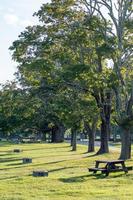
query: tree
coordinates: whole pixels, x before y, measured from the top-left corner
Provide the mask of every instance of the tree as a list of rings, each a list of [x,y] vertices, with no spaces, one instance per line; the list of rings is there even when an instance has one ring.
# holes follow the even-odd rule
[[[39,19],[42,24],[37,26],[29,27],[20,35],[18,40],[14,42],[12,47],[9,49],[13,50],[13,57],[19,64],[18,68],[21,82],[28,87],[35,88],[40,87],[42,80],[45,87],[52,97],[57,97],[64,87],[80,93],[87,93],[95,98],[94,100],[97,104],[97,110],[99,110],[101,119],[101,146],[98,153],[105,153],[109,152],[108,145],[109,131],[110,125],[111,103],[112,94],[110,85],[111,85],[112,70],[107,67],[106,59],[109,57],[113,50],[113,49],[110,45],[114,39],[108,34],[105,42],[105,37],[106,29],[110,29],[110,24],[106,22],[106,28],[105,25],[104,20],[95,15],[90,17],[90,15],[86,14],[86,10],[76,1],[60,1],[54,0],[48,4],[44,4],[41,8],[35,15],[39,17]],[[53,100],[52,102],[49,97],[45,98],[45,103],[53,107]]]
[[[119,126],[121,127],[122,131],[121,138],[122,136],[122,145],[120,158],[123,159],[127,159],[131,157],[131,136],[130,136],[133,118],[132,112],[133,100],[133,92],[132,71],[132,42],[131,44],[132,38],[131,27],[132,15],[133,11],[132,10],[132,0],[117,0],[119,1],[115,2],[112,0],[104,1],[106,0],[94,0],[92,5],[92,1],[89,1],[83,0],[84,3],[88,9],[89,13],[93,8],[93,13],[95,12],[99,14],[99,16],[103,19],[105,23],[105,27],[107,27],[107,19],[103,16],[102,11],[103,7],[106,9],[110,20],[112,24],[112,28],[110,30],[106,28],[106,37],[108,33],[109,34],[115,36],[115,41],[114,52],[113,52],[111,57],[113,64],[113,69],[118,82],[117,87],[113,87],[115,94],[116,100],[116,104],[117,118],[116,120]]]
[[[6,84],[2,86],[1,92],[0,105],[0,112],[1,116],[0,121],[0,127],[2,132],[6,134],[5,135],[13,134],[15,132],[25,124],[28,118],[31,113],[27,106],[27,102],[28,94],[26,94],[26,92],[20,88],[18,88],[15,82],[10,82],[12,83],[6,83]]]

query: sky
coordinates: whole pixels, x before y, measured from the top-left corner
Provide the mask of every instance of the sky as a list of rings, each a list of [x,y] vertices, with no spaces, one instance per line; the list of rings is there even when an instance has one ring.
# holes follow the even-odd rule
[[[0,30],[1,28],[0,35],[0,83],[4,84],[7,80],[12,80],[15,78],[14,73],[15,73],[17,64],[13,61],[12,62],[11,53],[9,50],[10,45],[11,46],[13,41],[17,39],[19,34],[24,30],[26,26],[35,24],[37,19],[36,18],[32,16],[34,12],[38,11],[41,5],[44,3],[48,2],[50,0],[1,0],[0,3]]]

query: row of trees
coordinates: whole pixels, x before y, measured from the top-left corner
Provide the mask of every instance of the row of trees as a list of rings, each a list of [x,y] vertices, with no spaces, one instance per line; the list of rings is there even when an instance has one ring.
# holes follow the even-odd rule
[[[4,86],[1,92],[2,96],[1,101],[7,102],[7,108],[1,107],[2,112],[8,120],[14,120],[16,126],[23,129],[28,127],[42,133],[51,129],[53,141],[62,141],[62,137],[66,129],[71,129],[73,150],[76,150],[76,133],[80,130],[84,129],[87,133],[89,138],[89,146],[88,151],[94,151],[95,130],[100,127],[101,133],[101,145],[98,154],[109,152],[108,143],[111,123],[115,124],[120,127],[121,131],[122,146],[120,158],[127,159],[131,157],[131,136],[133,121],[133,115],[132,111],[133,101],[133,86],[132,49],[133,45],[132,32],[132,0],[117,0],[117,2],[110,0],[52,0],[51,3],[44,4],[34,15],[39,18],[39,25],[31,26],[27,27],[9,49],[13,52],[13,59],[19,63],[18,67],[17,80],[20,86],[12,89],[13,84]],[[18,117],[14,118],[11,112],[17,100]],[[3,129],[12,129],[13,126],[3,125]],[[10,94],[10,100],[6,92],[6,87],[12,87],[7,90]],[[10,112],[8,113],[8,105]]]
[[[48,108],[44,107],[44,103],[42,103],[41,99],[30,91],[26,89],[19,87],[18,86],[16,82],[12,82],[10,83],[6,83],[6,84],[2,86],[0,98],[0,133],[1,137],[5,137],[12,138],[17,137],[17,138],[21,137],[25,137],[33,135],[37,138],[45,138],[46,133],[51,133],[52,141],[53,142],[62,142],[63,140],[63,136],[60,130],[61,126],[57,127],[58,121],[53,117],[50,114],[50,109],[48,112]],[[57,123],[57,124],[54,125],[54,119]]]

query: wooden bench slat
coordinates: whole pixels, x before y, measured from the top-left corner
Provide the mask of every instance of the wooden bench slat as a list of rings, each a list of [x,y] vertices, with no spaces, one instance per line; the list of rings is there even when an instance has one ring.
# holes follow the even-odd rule
[[[112,172],[116,172],[125,171],[121,168],[117,168],[119,169],[110,169],[107,171]]]
[[[89,168],[90,173],[92,171],[105,171],[106,173],[107,169],[101,168]]]
[[[120,164],[124,162],[124,160],[96,160],[96,162],[101,163],[109,163]]]

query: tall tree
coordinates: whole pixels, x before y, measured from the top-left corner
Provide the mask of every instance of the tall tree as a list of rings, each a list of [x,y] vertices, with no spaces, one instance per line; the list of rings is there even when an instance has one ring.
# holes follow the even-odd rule
[[[45,4],[40,9],[35,15],[39,17],[41,25],[29,27],[20,35],[18,40],[14,42],[12,47],[9,49],[13,50],[13,57],[19,64],[18,68],[21,82],[28,87],[40,87],[42,79],[46,88],[48,87],[55,90],[54,99],[62,86],[62,85],[75,91],[75,90],[81,93],[87,93],[92,95],[97,103],[98,110],[100,111],[101,121],[101,147],[98,153],[106,153],[109,151],[108,146],[108,139],[110,123],[111,102],[110,83],[109,78],[112,74],[112,70],[107,69],[107,65],[105,61],[107,57],[106,54],[107,50],[111,50],[105,41],[105,33],[108,26],[108,22],[104,27],[104,20],[102,20],[97,16],[91,16],[86,14],[86,10],[76,1],[72,0],[68,1],[54,0],[51,3]],[[49,98],[45,98],[45,103],[47,104]],[[108,35],[107,42],[111,40]],[[49,89],[49,94],[53,94]]]
[[[114,87],[114,90],[116,98],[116,105],[117,117],[116,121],[122,130],[121,138],[122,136],[122,145],[120,158],[127,159],[131,157],[131,130],[133,118],[132,112],[133,100],[133,91],[132,72],[133,71],[132,66],[132,35],[131,26],[133,10],[132,8],[133,4],[133,0],[118,0],[115,2],[112,0],[104,1],[106,0],[96,0],[92,1],[82,0],[88,9],[89,13],[93,10],[92,14],[97,13],[103,19],[105,23],[105,27],[107,27],[107,18],[105,18],[102,11],[103,7],[106,13],[112,24],[112,28],[110,30],[106,28],[106,35],[109,34],[115,37],[115,41],[114,51],[111,57],[113,65],[113,69],[118,82],[117,87]]]

